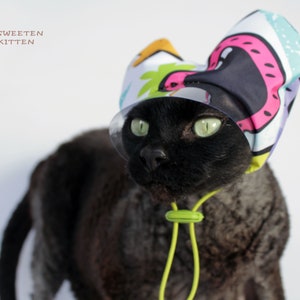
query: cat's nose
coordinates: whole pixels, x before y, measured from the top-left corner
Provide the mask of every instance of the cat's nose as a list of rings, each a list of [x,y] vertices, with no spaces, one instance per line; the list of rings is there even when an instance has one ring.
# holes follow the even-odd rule
[[[167,153],[166,152],[163,148],[159,147],[155,147],[147,146],[141,150],[140,153],[140,157],[143,163],[145,164],[149,171],[153,171],[154,170],[163,163],[167,161],[168,159]]]

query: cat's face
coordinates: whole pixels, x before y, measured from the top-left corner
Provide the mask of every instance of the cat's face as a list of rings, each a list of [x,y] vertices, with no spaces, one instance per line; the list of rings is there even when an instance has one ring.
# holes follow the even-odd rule
[[[252,156],[246,139],[241,131],[234,122],[224,115],[216,110],[198,102],[175,98],[164,98],[143,101],[132,109],[128,115],[122,130],[123,145],[128,156],[128,171],[135,182],[149,190],[155,200],[165,202],[179,201],[186,196],[195,193],[201,195],[219,188],[233,181],[244,173],[249,166]]]

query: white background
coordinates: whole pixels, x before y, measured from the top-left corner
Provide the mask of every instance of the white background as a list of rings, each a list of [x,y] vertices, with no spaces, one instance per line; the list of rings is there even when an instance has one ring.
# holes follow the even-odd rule
[[[129,62],[138,52],[155,39],[165,37],[171,41],[184,58],[203,63],[216,45],[234,24],[249,13],[259,8],[283,14],[300,32],[300,0],[258,0],[240,1],[162,0],[142,1],[135,0],[95,1],[74,1],[0,0],[0,30],[43,30],[45,36],[36,38],[34,45],[0,45],[0,239],[4,227],[13,209],[22,196],[27,186],[29,174],[37,162],[49,154],[62,142],[86,130],[106,126],[118,109],[118,101],[124,73]],[[283,189],[291,215],[291,236],[282,261],[283,279],[288,300],[299,300],[299,277],[300,221],[298,217],[300,206],[298,193],[300,158],[298,154],[300,119],[300,96],[296,102],[281,139],[270,161]],[[19,299],[29,300],[30,278],[28,269],[31,240],[29,239],[23,252],[18,283]],[[56,299],[69,299],[66,285]]]

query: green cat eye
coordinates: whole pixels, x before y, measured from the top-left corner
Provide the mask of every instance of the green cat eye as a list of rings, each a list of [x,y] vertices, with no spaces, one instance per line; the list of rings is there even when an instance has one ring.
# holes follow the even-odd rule
[[[131,121],[131,130],[133,134],[139,137],[146,136],[148,134],[149,128],[149,124],[148,122],[141,119],[136,118]]]
[[[207,137],[211,136],[217,132],[220,128],[222,123],[220,119],[212,117],[208,117],[206,118],[202,118],[197,120],[194,124],[193,129],[195,134],[200,137]]]

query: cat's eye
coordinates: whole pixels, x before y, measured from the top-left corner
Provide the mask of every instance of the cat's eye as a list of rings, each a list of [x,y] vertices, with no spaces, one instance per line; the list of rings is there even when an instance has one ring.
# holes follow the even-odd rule
[[[139,137],[146,136],[148,134],[149,128],[149,123],[147,121],[137,118],[136,118],[131,121],[131,130],[133,134]]]
[[[201,118],[199,119],[194,123],[193,130],[196,135],[200,137],[207,137],[211,136],[217,132],[221,127],[222,123],[220,119],[219,118],[211,117],[207,117],[205,118]]]

